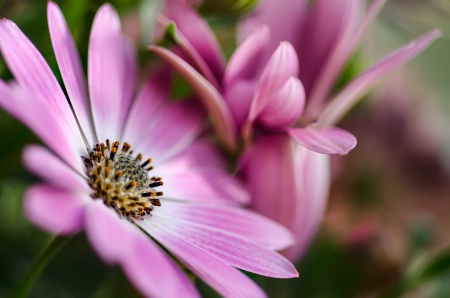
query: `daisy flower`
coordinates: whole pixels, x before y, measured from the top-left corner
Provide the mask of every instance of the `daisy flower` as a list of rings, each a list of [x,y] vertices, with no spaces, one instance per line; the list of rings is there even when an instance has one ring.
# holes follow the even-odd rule
[[[223,163],[211,145],[198,137],[203,128],[204,115],[191,101],[169,102],[168,74],[163,70],[155,72],[147,79],[135,97],[137,69],[133,46],[122,34],[119,16],[109,4],[103,5],[96,14],[89,42],[88,79],[86,84],[79,56],[75,44],[59,7],[53,2],[48,3],[48,18],[51,40],[68,96],[68,100],[49,67],[38,51],[13,22],[6,20],[0,21],[0,45],[2,54],[15,79],[11,82],[0,81],[0,105],[31,128],[48,147],[32,145],[24,151],[24,161],[27,168],[42,178],[43,183],[33,186],[27,191],[24,204],[27,217],[41,228],[55,234],[69,235],[84,229],[94,249],[106,263],[120,265],[133,284],[146,296],[159,297],[196,297],[200,294],[174,259],[178,260],[222,295],[237,297],[261,297],[265,295],[255,283],[236,268],[267,276],[282,278],[296,277],[297,273],[292,264],[274,251],[289,246],[293,241],[292,235],[283,227],[255,213],[238,208],[236,203],[245,203],[250,199],[239,183],[225,172]],[[164,247],[171,255],[167,254],[160,246]]]

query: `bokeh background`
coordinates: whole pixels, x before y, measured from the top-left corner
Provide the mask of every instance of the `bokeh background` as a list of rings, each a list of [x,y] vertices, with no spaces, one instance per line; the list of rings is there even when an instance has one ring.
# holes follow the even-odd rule
[[[388,0],[380,15],[365,36],[362,45],[345,72],[345,76],[354,75],[387,53],[431,28],[440,28],[444,36],[417,58],[384,80],[383,84],[368,95],[342,122],[342,126],[356,135],[359,145],[347,156],[333,158],[333,183],[326,216],[319,234],[306,255],[297,266],[301,278],[294,280],[275,280],[253,276],[266,290],[271,297],[450,297],[450,100],[450,2],[446,0]],[[0,298],[8,296],[34,258],[46,245],[52,237],[29,224],[22,214],[22,198],[27,186],[37,181],[21,165],[21,151],[27,144],[40,142],[26,127],[4,112],[0,110]],[[31,291],[30,297],[139,297],[119,269],[107,266],[100,261],[87,243],[85,235],[81,233],[71,240],[42,272]],[[38,47],[60,80],[48,33],[45,0],[10,0],[0,2],[0,16],[13,20]],[[257,4],[252,0],[206,0],[199,9],[215,30],[227,54],[231,54],[235,44],[235,24]],[[140,62],[145,65],[156,60],[144,47],[151,39],[151,26],[158,0],[116,0],[111,2],[121,14],[124,29],[138,42],[140,49]],[[104,1],[97,0],[55,1],[61,6],[77,43],[83,62],[86,67],[89,32],[95,12]],[[12,78],[4,63],[0,60],[0,74],[3,79]],[[197,280],[205,296],[212,297],[218,296]]]

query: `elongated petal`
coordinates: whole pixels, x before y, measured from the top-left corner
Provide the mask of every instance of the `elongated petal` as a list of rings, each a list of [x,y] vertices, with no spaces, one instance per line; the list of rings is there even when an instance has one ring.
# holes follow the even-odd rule
[[[125,65],[125,45],[121,30],[120,19],[113,7],[108,4],[104,4],[98,11],[95,17],[91,32],[89,43],[88,60],[88,71],[89,89],[91,101],[93,118],[99,140],[103,141],[107,139],[118,140],[120,136],[123,123],[120,123],[121,111],[129,108],[123,105]]]
[[[85,146],[82,140],[80,132],[72,112],[62,91],[57,81],[44,59],[37,50],[14,23],[5,19],[0,22],[0,41],[1,51],[3,56],[11,70],[15,78],[25,90],[19,94],[15,93],[13,98],[8,97],[5,101],[12,100],[17,100],[24,104],[21,106],[28,111],[21,112],[12,107],[12,102],[5,104],[14,112],[21,115],[22,121],[27,122],[25,118],[34,113],[41,111],[44,115],[39,115],[31,116],[35,119],[40,118],[43,123],[30,120],[40,128],[30,127],[36,132],[65,160],[81,172],[81,165],[78,161],[79,156],[85,153]],[[45,132],[44,126],[52,131],[54,135],[52,140],[51,132]]]
[[[209,82],[187,63],[182,59],[173,53],[161,47],[155,46],[149,46],[150,50],[156,53],[178,71],[191,85],[198,94],[208,112],[209,112],[211,120],[219,136],[227,148],[231,150],[235,149],[235,125],[231,114],[222,96]]]
[[[205,250],[200,248],[173,235],[164,230],[158,225],[145,224],[145,231],[148,233],[191,269],[194,273],[202,279],[222,295],[226,297],[245,297],[249,298],[266,297],[263,291],[250,279],[245,275],[218,258],[212,255]],[[136,223],[140,225],[145,222],[140,221]]]
[[[62,13],[57,4],[49,0],[47,10],[49,31],[54,51],[63,80],[72,105],[81,127],[89,143],[93,146],[97,141],[91,117],[90,106],[85,77],[79,55],[75,43]]]
[[[193,284],[171,258],[156,245],[150,237],[141,233],[136,233],[128,255],[124,255],[123,266],[125,272],[128,276],[130,281],[146,296],[151,297],[200,297]]]
[[[258,243],[271,249],[278,250],[286,248],[295,242],[293,235],[285,228],[281,225],[258,214],[247,210],[223,205],[212,205],[198,204],[193,208],[192,204],[166,200],[164,203],[164,208],[158,208],[157,214],[166,218],[175,218],[180,221],[187,222],[191,222],[200,225],[229,232]]]
[[[262,110],[258,117],[258,122],[270,127],[286,127],[294,124],[299,118],[303,112],[305,104],[305,94],[303,86],[299,79],[295,77],[291,77],[280,89]]]
[[[87,182],[87,177],[84,177],[75,171],[67,164],[44,147],[35,145],[31,145],[26,148],[23,153],[23,159],[26,167],[32,172],[54,185],[64,189],[81,192],[88,194],[92,191],[91,190]]]
[[[88,195],[57,188],[47,185],[35,185],[30,188],[25,195],[25,204],[24,202],[25,213],[29,220],[38,226],[54,234],[73,234],[80,230],[84,224],[84,219],[85,209],[90,199]]]
[[[309,127],[305,128],[290,128],[287,130],[290,136],[299,144],[312,151],[324,154],[346,154],[355,147],[357,142],[355,137],[349,132],[339,128],[334,127],[322,128],[314,128]]]
[[[236,80],[249,79],[255,78],[256,72],[260,66],[261,55],[266,49],[266,47],[270,40],[270,33],[267,26],[263,26],[253,31],[251,35],[242,42],[232,55],[225,71],[224,80],[224,89],[226,90],[234,84]]]
[[[299,69],[297,56],[295,50],[291,44],[287,42],[281,42],[280,45],[271,57],[264,69],[259,81],[256,93],[249,112],[249,120],[254,121],[262,109],[267,105],[270,100],[286,82],[290,77],[297,76]]]
[[[137,56],[136,49],[133,43],[130,39],[124,37],[124,53],[125,59],[124,70],[123,95],[120,113],[119,117],[119,121],[122,125],[121,129],[123,129],[129,116],[131,107],[136,90],[137,80],[138,75]]]
[[[434,40],[440,36],[440,32],[435,30],[426,34],[406,45],[398,49],[384,58],[355,79],[349,84],[325,107],[321,113],[318,121],[318,125],[323,126],[328,126],[333,125],[339,121],[357,102],[365,93],[383,78],[391,71],[409,61],[429,46]]]
[[[233,116],[235,121],[238,128],[240,128],[248,117],[249,112],[253,97],[255,93],[256,89],[256,82],[254,81],[241,80],[236,82],[226,90],[225,99]]]

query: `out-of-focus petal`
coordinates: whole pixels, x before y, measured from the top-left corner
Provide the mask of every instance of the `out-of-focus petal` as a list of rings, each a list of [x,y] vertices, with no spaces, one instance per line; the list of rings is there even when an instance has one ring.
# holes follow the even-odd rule
[[[225,262],[212,255],[205,250],[181,239],[171,234],[164,230],[159,225],[145,224],[145,231],[151,235],[197,275],[222,295],[226,297],[245,297],[250,298],[267,297],[264,293],[252,280],[242,273]],[[140,226],[143,222],[140,221],[136,223]]]
[[[81,191],[89,194],[91,190],[87,183],[87,177],[83,177],[51,152],[44,147],[36,145],[31,145],[26,148],[23,153],[23,157],[24,163],[27,169],[54,185],[66,189],[74,191]]]
[[[236,147],[235,140],[235,126],[232,115],[221,94],[201,75],[198,72],[182,59],[173,53],[159,46],[149,46],[150,50],[156,53],[178,71],[191,85],[193,89],[197,92],[205,107],[210,114],[210,118],[220,138],[228,149],[232,150]]]
[[[261,54],[265,51],[270,39],[270,33],[267,26],[262,26],[254,30],[254,32],[242,42],[232,55],[225,70],[223,83],[225,91],[234,84],[236,80],[249,79],[255,78],[255,73],[260,66]]]
[[[93,146],[97,141],[91,117],[90,106],[85,78],[79,54],[67,24],[61,11],[57,4],[49,0],[47,10],[49,31],[54,51],[63,80],[72,105],[81,127],[89,143]]]
[[[54,234],[71,234],[76,232],[83,227],[84,216],[86,207],[90,200],[89,196],[85,194],[73,192],[47,185],[35,185],[30,188],[25,195],[25,199],[24,206],[26,215],[29,220],[38,226]]]
[[[97,12],[93,23],[89,42],[88,59],[88,76],[91,104],[94,123],[99,140],[103,142],[105,139],[119,140],[123,124],[120,119],[123,110],[128,110],[128,106],[124,106],[123,99],[124,93],[125,59],[125,44],[121,29],[120,19],[113,7],[109,4],[104,4]]]
[[[299,70],[298,59],[295,50],[291,44],[287,42],[281,42],[279,46],[269,60],[262,73],[259,81],[256,93],[251,105],[249,115],[249,120],[251,121],[255,120],[257,116],[275,94],[285,83],[290,77],[297,76]]]
[[[242,80],[234,83],[231,87],[227,89],[225,95],[225,99],[228,105],[230,110],[234,117],[237,126],[239,129],[248,117],[248,115],[252,101],[254,95],[256,90],[256,82],[252,81]]]
[[[318,125],[323,126],[328,126],[333,125],[339,121],[356,103],[358,99],[383,78],[391,71],[409,61],[429,46],[434,40],[440,36],[440,32],[437,30],[433,30],[408,44],[398,49],[384,58],[355,79],[350,83],[324,108],[319,117]]]
[[[303,86],[299,79],[295,77],[291,77],[279,90],[261,111],[257,118],[257,121],[265,126],[277,128],[278,127],[286,127],[294,124],[299,118],[303,112],[305,104],[305,94]]]
[[[122,263],[125,272],[128,276],[130,281],[144,294],[149,297],[199,297],[199,294],[193,284],[169,256],[164,252],[147,236],[142,233],[136,233],[128,255],[127,254]]]
[[[249,239],[271,249],[280,250],[291,246],[295,241],[293,234],[287,229],[281,225],[258,214],[244,209],[230,207],[226,205],[197,205],[193,208],[192,204],[167,200],[163,202],[164,208],[158,208],[155,212],[158,216],[162,216],[168,219],[175,218],[180,221],[188,222],[226,231],[240,236],[246,239]]]
[[[336,127],[318,128],[307,127],[305,128],[291,128],[287,129],[289,134],[297,143],[314,152],[325,154],[346,154],[355,147],[357,142],[355,137],[347,131]]]

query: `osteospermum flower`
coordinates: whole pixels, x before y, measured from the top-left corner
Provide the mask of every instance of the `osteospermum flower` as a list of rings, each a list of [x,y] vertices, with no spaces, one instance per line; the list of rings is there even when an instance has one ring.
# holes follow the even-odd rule
[[[12,21],[2,20],[0,24],[0,45],[3,56],[15,79],[12,83],[0,82],[0,105],[30,127],[48,147],[30,146],[24,152],[25,166],[46,181],[29,189],[25,199],[26,216],[35,224],[52,233],[72,234],[84,228],[93,247],[104,261],[120,265],[133,283],[143,294],[154,297],[195,297],[199,295],[192,283],[171,258],[156,244],[155,240],[186,266],[224,296],[243,297],[259,297],[265,295],[251,280],[234,267],[268,276],[283,278],[296,277],[297,273],[291,263],[274,251],[292,244],[292,235],[279,225],[251,212],[240,209],[230,203],[247,201],[248,197],[239,184],[225,173],[222,162],[211,146],[204,140],[195,140],[202,129],[203,115],[191,102],[167,102],[169,92],[167,74],[163,71],[156,72],[149,78],[135,98],[136,70],[133,48],[122,34],[118,15],[109,4],[102,6],[96,15],[90,36],[88,66],[88,89],[85,81],[79,56],[63,15],[55,3],[48,2],[48,17],[51,40],[70,101],[66,97],[43,57]]]

